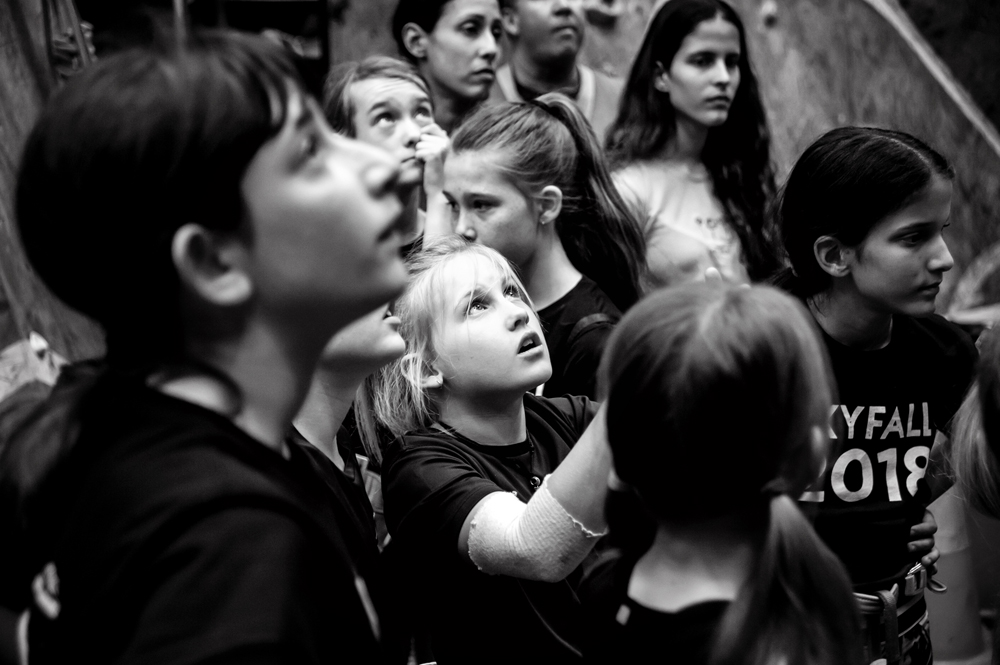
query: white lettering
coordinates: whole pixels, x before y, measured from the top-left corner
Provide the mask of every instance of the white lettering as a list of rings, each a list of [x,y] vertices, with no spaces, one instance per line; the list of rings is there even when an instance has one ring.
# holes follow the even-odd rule
[[[907,424],[906,437],[920,437],[920,429],[913,429],[912,425],[914,413],[914,404],[910,402],[909,406]]]
[[[927,402],[922,402],[923,416],[923,436],[929,436],[933,433],[930,428],[929,410],[929,406]]]
[[[851,449],[842,454],[834,465],[831,476],[831,485],[833,490],[838,497],[847,502],[855,502],[865,499],[871,494],[874,483],[873,468],[869,457],[862,449]],[[847,469],[852,462],[860,462],[862,474],[862,482],[859,490],[853,491],[846,487],[844,478]]]
[[[859,406],[854,410],[853,414],[848,414],[847,407],[842,404],[840,407],[848,427],[848,439],[854,439],[854,428],[857,421],[864,408],[863,406]]]
[[[884,440],[892,432],[898,432],[901,439],[904,435],[902,424],[898,408],[895,408],[888,425],[881,435],[880,440]]]
[[[877,456],[878,461],[886,463],[886,480],[888,492],[888,497],[890,501],[902,501],[897,474],[897,451],[894,447],[879,452]]]
[[[916,494],[918,481],[925,476],[928,464],[929,453],[930,451],[927,446],[915,446],[907,451],[904,456],[904,464],[906,468],[910,473],[907,477],[906,484],[908,492],[913,496]],[[921,459],[925,460],[921,466],[916,462]]]
[[[866,439],[872,439],[873,431],[876,426],[882,425],[882,421],[876,418],[877,415],[885,413],[885,407],[877,406],[871,406],[869,409],[869,415],[867,423],[866,435]]]
[[[837,438],[833,424],[833,417],[836,412],[840,407],[837,404],[831,405],[830,413],[829,434],[830,439],[837,439]]]
[[[804,491],[800,498],[800,501],[817,502],[823,502],[825,497],[825,491],[821,490],[817,491]]]

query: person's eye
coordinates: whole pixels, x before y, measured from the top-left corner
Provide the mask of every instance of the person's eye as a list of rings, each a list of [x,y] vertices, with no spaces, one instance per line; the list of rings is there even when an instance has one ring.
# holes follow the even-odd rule
[[[489,202],[478,200],[480,201],[474,201],[472,205],[473,210],[480,213],[485,212],[489,210],[493,207]]]
[[[481,31],[481,27],[479,23],[470,21],[465,23],[460,26],[460,31],[465,35],[469,37],[476,37]]]
[[[739,64],[739,55],[731,55],[726,57],[726,64],[728,68],[733,69],[738,68]]]
[[[417,109],[414,113],[414,117],[420,119],[433,119],[433,115],[431,110],[427,107],[422,107]]]
[[[494,23],[491,27],[491,32],[495,40],[500,41],[502,37],[502,27],[500,23]]]
[[[481,298],[475,298],[470,302],[468,310],[470,312],[477,312],[484,311],[488,308],[488,304],[485,299]]]
[[[295,163],[297,166],[301,166],[312,160],[323,151],[325,144],[322,136],[317,132],[309,132],[303,136],[296,156]]]
[[[506,286],[504,290],[504,295],[508,297],[520,300],[521,299],[521,295],[520,291],[517,286],[511,283]]]
[[[689,58],[689,63],[695,66],[700,67],[706,67],[710,66],[712,62],[712,58],[704,54],[697,54]]]
[[[373,126],[382,126],[382,127],[393,124],[395,121],[395,116],[387,112],[385,113],[381,113],[374,117],[373,122]]]

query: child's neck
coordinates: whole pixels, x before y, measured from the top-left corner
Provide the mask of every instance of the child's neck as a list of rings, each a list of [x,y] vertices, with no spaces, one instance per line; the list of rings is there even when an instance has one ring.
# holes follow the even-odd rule
[[[364,378],[331,372],[321,367],[314,377],[304,403],[295,418],[294,425],[307,441],[326,455],[341,471],[346,466],[336,443],[336,435],[352,404],[357,390]]]
[[[522,280],[536,310],[541,310],[562,298],[578,284],[582,275],[569,259],[554,227],[553,222],[548,233],[543,237],[531,259],[526,265],[520,266]]]
[[[844,346],[861,350],[873,350],[883,348],[888,345],[891,339],[893,317],[891,313],[866,307],[863,301],[850,292],[846,285],[835,283],[833,287],[822,293],[809,299],[808,306],[819,326],[831,337]]]
[[[702,155],[707,139],[709,130],[705,126],[690,119],[678,116],[675,125],[675,134],[665,147],[662,154],[663,158],[672,161],[694,164],[702,163]]]
[[[526,423],[523,402],[523,391],[514,396],[491,399],[470,399],[448,394],[442,401],[440,411],[440,420],[463,435],[482,445],[507,445],[521,442],[527,438]]]
[[[637,563],[629,580],[628,597],[647,607],[664,612],[676,612],[691,605],[707,601],[735,599],[753,567],[754,559],[754,539],[743,523],[744,517],[728,516],[692,525],[659,525],[653,544]]]

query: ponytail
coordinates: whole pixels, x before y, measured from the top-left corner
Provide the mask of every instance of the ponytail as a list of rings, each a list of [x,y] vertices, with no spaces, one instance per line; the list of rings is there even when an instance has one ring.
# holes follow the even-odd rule
[[[575,180],[581,187],[580,197],[564,209],[556,223],[559,234],[571,262],[582,272],[595,281],[622,312],[633,305],[641,294],[641,283],[645,267],[645,240],[638,220],[612,181],[601,146],[592,128],[575,104],[562,94],[552,93],[541,96],[533,102],[559,120],[568,130],[573,139],[577,153]]]
[[[712,665],[775,665],[779,663],[818,665],[861,664],[862,651],[859,635],[860,618],[855,605],[849,579],[841,563],[819,538],[788,494],[775,494],[765,498],[763,519],[767,522],[755,567],[742,590],[724,615],[717,634],[711,660]]]
[[[470,116],[452,136],[452,152],[495,150],[503,155],[503,163],[498,166],[527,197],[549,185],[556,185],[563,192],[563,208],[555,225],[567,255],[575,267],[599,286],[619,309],[625,311],[639,299],[645,267],[645,241],[638,218],[621,196],[611,179],[600,144],[585,118],[571,100],[558,93],[548,93],[529,103],[505,103],[482,107]]]

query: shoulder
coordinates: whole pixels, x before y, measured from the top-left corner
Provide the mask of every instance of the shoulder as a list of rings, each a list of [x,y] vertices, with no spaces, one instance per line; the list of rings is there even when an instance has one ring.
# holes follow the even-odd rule
[[[917,354],[927,362],[938,362],[958,372],[967,372],[970,379],[978,354],[971,336],[963,329],[939,315],[935,314],[927,317],[917,317],[899,316],[894,323],[895,327],[893,341],[901,346],[905,352]]]
[[[525,394],[525,410],[531,428],[533,420],[536,423],[543,423],[550,428],[561,430],[562,437],[567,445],[572,446],[590,423],[599,408],[599,403],[593,401],[587,397],[578,395],[569,395],[554,398],[540,397],[530,394]]]
[[[584,66],[580,67],[591,70],[594,75],[596,91],[599,97],[603,95],[614,95],[616,101],[624,86],[624,79],[617,77],[608,75],[598,70]]]

